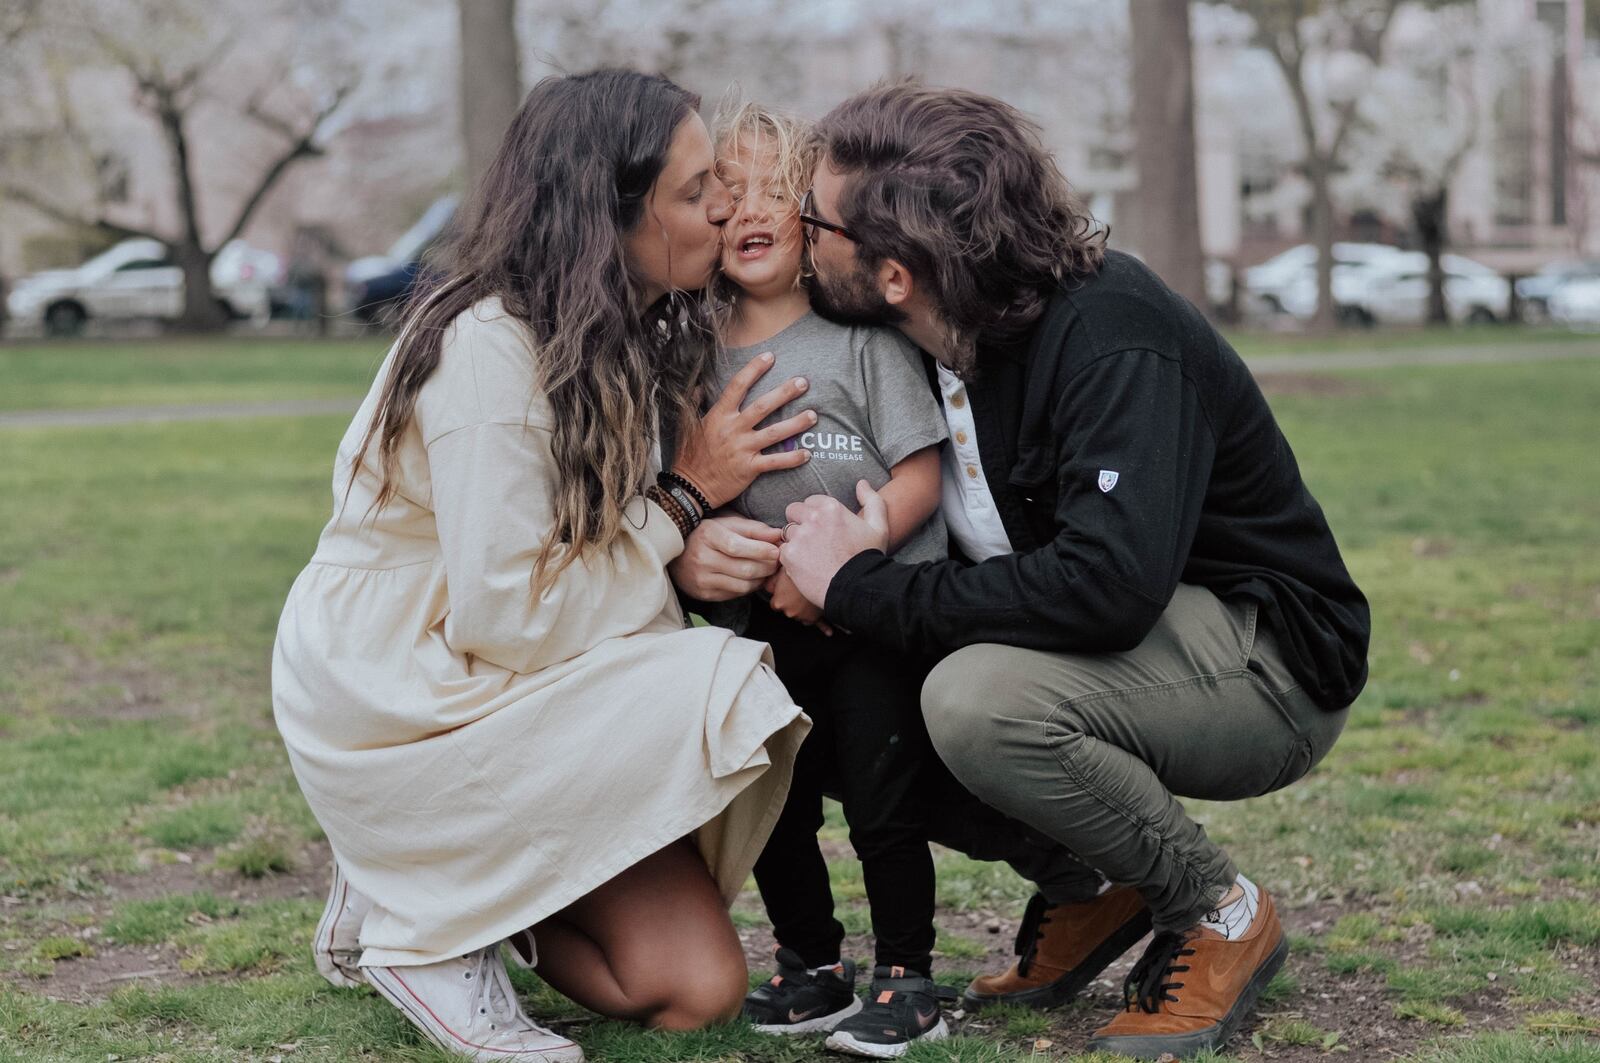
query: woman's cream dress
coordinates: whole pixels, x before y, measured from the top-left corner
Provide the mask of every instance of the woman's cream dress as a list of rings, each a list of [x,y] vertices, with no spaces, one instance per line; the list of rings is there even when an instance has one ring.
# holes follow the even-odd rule
[[[688,628],[664,567],[684,548],[681,536],[660,508],[638,496],[628,507],[625,534],[609,552],[568,567],[550,590],[535,598],[530,581],[536,550],[553,524],[551,430],[558,413],[534,386],[535,351],[526,328],[485,299],[446,330],[439,367],[423,387],[396,453],[397,493],[383,510],[370,511],[380,483],[368,459],[345,498],[347,475],[387,374],[387,362],[341,443],[334,478],[335,513],[282,613],[273,662],[273,706],[296,776],[351,883],[377,905],[361,933],[365,964],[422,965],[484,947],[559,910],[667,844],[691,833],[728,902],[741,888],[783,804],[796,750],[810,724],[768,668],[767,647],[718,628]]]

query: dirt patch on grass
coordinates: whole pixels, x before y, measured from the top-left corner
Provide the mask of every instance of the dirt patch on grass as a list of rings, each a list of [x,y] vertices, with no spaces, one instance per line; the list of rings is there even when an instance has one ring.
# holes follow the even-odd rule
[[[1557,1006],[1584,1015],[1600,1015],[1600,956],[1565,947],[1555,953],[1563,966],[1597,986],[1594,992],[1558,1005],[1518,1002],[1505,984],[1492,984],[1481,992],[1450,1001],[1465,1021],[1456,1028],[1396,1016],[1397,995],[1387,989],[1384,975],[1368,971],[1335,975],[1320,952],[1292,952],[1283,969],[1289,988],[1261,1004],[1227,1047],[1229,1058],[1303,1063],[1341,1057],[1353,1060],[1381,1060],[1413,1054],[1430,1042],[1450,1034],[1519,1029],[1528,1014]],[[996,1038],[1044,1058],[1085,1052],[1089,1037],[1123,1008],[1122,982],[1149,942],[1148,937],[1115,962],[1070,1005],[1045,1013],[1050,1025],[1042,1032],[1009,1035],[1006,1020],[946,1006],[952,1033]],[[936,958],[935,980],[959,989],[965,986],[948,971],[1003,971],[1014,961],[1013,946],[1018,920],[989,910],[939,912],[936,918],[942,943],[954,936],[987,946],[982,957]],[[1360,906],[1324,903],[1285,912],[1284,925],[1290,934],[1324,934],[1342,917],[1364,910]],[[752,972],[771,970],[773,940],[769,929],[763,927],[740,930]],[[1403,965],[1423,964],[1429,932],[1382,949]],[[862,964],[857,984],[863,991],[870,976],[872,939],[851,935],[845,942],[843,953]],[[1337,1057],[1318,1044],[1292,1044],[1279,1039],[1309,1027],[1336,1038]],[[743,903],[759,911],[759,900],[751,895]]]
[[[1294,397],[1339,398],[1370,396],[1383,393],[1381,389],[1368,382],[1350,379],[1346,377],[1321,373],[1297,372],[1260,373],[1258,383],[1263,393],[1269,397]]]
[[[182,970],[180,950],[170,942],[131,946],[105,941],[99,936],[99,928],[122,904],[204,892],[246,904],[286,898],[321,899],[326,893],[331,867],[331,853],[325,841],[308,845],[297,854],[294,870],[254,878],[212,867],[213,853],[196,853],[192,862],[158,863],[139,873],[113,875],[104,880],[105,893],[85,902],[61,906],[50,919],[28,923],[28,937],[64,936],[82,939],[93,952],[89,955],[57,960],[48,977],[0,968],[0,981],[53,999],[78,1002],[104,997],[130,985],[179,986],[209,981],[232,980],[238,976],[199,975]]]
[[[85,1003],[108,996],[131,985],[176,986],[193,985],[207,980],[206,976],[195,975],[181,970],[179,949],[170,944],[142,946],[96,945],[93,955],[57,961],[49,977],[33,978],[18,974],[5,976],[5,980],[52,1000],[76,1003]]]
[[[226,898],[247,902],[295,897],[324,897],[331,877],[331,851],[325,841],[305,845],[294,857],[294,866],[290,871],[271,873],[255,878],[214,867],[216,850],[194,852],[191,860],[177,859],[170,863],[156,863],[137,873],[108,876],[104,883],[106,894],[94,907],[107,910],[119,903],[206,891]]]

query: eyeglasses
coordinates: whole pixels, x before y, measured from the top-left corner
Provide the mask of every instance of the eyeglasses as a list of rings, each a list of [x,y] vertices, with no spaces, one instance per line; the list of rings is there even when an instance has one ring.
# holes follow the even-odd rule
[[[808,189],[804,195],[800,205],[799,220],[802,224],[805,236],[808,243],[815,239],[815,230],[820,228],[837,234],[857,243],[861,241],[846,227],[823,220],[815,215],[814,192]]]

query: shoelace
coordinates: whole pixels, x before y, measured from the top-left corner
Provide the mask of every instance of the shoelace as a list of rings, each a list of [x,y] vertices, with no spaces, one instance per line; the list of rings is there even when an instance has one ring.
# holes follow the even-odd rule
[[[486,1015],[492,1019],[491,1029],[518,1025],[525,1020],[496,945],[479,951],[474,968],[467,973],[466,977],[476,982],[475,1010],[481,1015]]]
[[[1187,972],[1191,967],[1177,962],[1180,958],[1194,954],[1195,949],[1186,947],[1192,938],[1192,933],[1164,931],[1157,934],[1144,954],[1125,979],[1124,988],[1125,1005],[1128,1010],[1138,1009],[1151,1014],[1158,1012],[1163,1001],[1177,1002],[1178,998],[1168,991],[1182,988],[1184,983],[1165,980],[1172,974]]]
[[[1026,977],[1034,961],[1042,934],[1043,927],[1051,921],[1045,913],[1050,906],[1042,894],[1034,894],[1029,901],[1014,944],[1014,953],[1020,957],[1017,967],[1019,976]]]

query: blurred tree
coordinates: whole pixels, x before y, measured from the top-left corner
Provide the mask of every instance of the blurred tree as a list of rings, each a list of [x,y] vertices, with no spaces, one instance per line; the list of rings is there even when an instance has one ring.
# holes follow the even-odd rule
[[[468,189],[474,188],[494,156],[520,104],[522,97],[515,18],[516,0],[457,0],[460,30],[461,127],[465,154],[465,182]]]
[[[1137,209],[1133,216],[1134,243],[1154,271],[1196,306],[1208,310],[1200,232],[1194,112],[1194,80],[1188,0],[1129,0],[1133,93],[1134,158],[1138,174]]]
[[[557,73],[576,73],[602,66],[625,65],[663,75],[700,94],[714,107],[726,85],[709,83],[707,72],[723,64],[735,31],[747,31],[771,16],[774,0],[676,0],[668,5],[640,0],[543,0],[526,8],[522,19],[523,39],[535,62]]]
[[[1343,166],[1343,159],[1372,70],[1382,61],[1384,45],[1395,14],[1405,0],[1226,0],[1226,4],[1250,14],[1256,25],[1256,43],[1271,55],[1288,85],[1304,146],[1300,167],[1311,189],[1310,225],[1317,250],[1317,306],[1311,323],[1316,327],[1331,328],[1337,319],[1332,293],[1333,203],[1331,185]]]
[[[31,60],[24,77],[38,93],[30,102],[48,112],[68,151],[47,156],[39,167],[20,166],[9,154],[0,194],[60,223],[113,238],[150,237],[165,243],[185,278],[184,310],[176,326],[190,331],[217,328],[226,322],[227,310],[213,291],[210,265],[222,247],[241,234],[276,183],[296,163],[323,154],[322,132],[355,86],[312,57],[337,54],[339,14],[334,0],[126,0],[112,7],[82,0],[55,0],[21,23],[8,53]],[[150,123],[141,135],[158,139],[169,165],[167,224],[154,223],[127,203],[126,183],[106,129],[80,100],[77,85],[83,74],[114,76]],[[239,192],[231,210],[201,202],[198,175],[206,164],[229,166]],[[234,137],[201,160],[207,146],[195,137],[203,116],[208,130],[227,129]],[[80,174],[62,172],[69,159],[76,159]],[[249,129],[247,154],[236,137]],[[205,214],[225,220],[206,225]]]
[[[1482,95],[1496,96],[1512,70],[1500,57],[1532,44],[1527,38],[1511,39],[1507,30],[1486,25],[1474,6],[1458,5],[1454,9],[1425,12],[1402,38],[1396,37],[1384,66],[1374,73],[1373,85],[1351,143],[1348,176],[1340,188],[1414,231],[1418,248],[1428,256],[1429,291],[1427,321],[1443,324],[1449,320],[1442,256],[1448,247],[1450,188],[1478,137]]]

